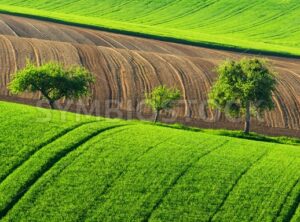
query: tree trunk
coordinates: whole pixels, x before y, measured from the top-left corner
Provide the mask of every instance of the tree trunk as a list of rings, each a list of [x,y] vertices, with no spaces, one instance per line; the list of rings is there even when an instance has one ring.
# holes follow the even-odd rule
[[[161,110],[157,110],[155,116],[154,124],[155,122],[156,124],[159,118],[160,112],[160,111]]]
[[[250,122],[251,118],[250,107],[250,103],[248,102],[246,106],[246,110],[245,123],[244,132],[245,134],[249,134],[250,132]]]
[[[49,99],[49,104],[51,108],[52,109],[56,109],[55,101],[50,101]]]

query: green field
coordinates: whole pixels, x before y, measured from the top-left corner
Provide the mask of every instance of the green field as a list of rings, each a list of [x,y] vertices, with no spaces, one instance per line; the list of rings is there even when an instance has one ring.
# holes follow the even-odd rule
[[[300,55],[300,26],[299,22],[300,8],[299,0],[238,0],[146,0],[103,0],[99,1],[91,0],[25,0],[0,0],[0,11],[5,12],[18,13],[56,19],[61,21],[106,28],[122,31],[130,31],[149,35],[153,35],[159,38],[166,37],[167,40],[185,40],[191,42],[218,47],[224,46],[233,48],[259,50],[285,54]]]
[[[0,217],[0,221],[174,221],[291,221],[295,222],[300,220],[300,170],[300,147],[296,146],[262,142],[240,139],[154,125],[142,122],[106,119],[48,110],[9,103],[0,102]]]

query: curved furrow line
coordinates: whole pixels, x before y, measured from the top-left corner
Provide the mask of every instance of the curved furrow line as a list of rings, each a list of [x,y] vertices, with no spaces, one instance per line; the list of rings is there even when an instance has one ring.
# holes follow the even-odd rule
[[[227,140],[219,144],[210,150],[199,156],[194,158],[190,163],[186,165],[182,171],[177,175],[176,176],[171,183],[164,191],[161,196],[156,202],[153,206],[150,212],[146,215],[145,216],[142,221],[144,222],[148,222],[154,212],[159,208],[162,203],[164,199],[172,190],[177,184],[180,180],[182,178],[183,178],[194,165],[203,158],[213,152],[221,148],[227,143],[230,142]]]
[[[51,42],[49,41],[42,41],[35,39],[30,39],[30,40],[37,50],[38,53],[40,58],[41,58],[41,64],[43,64],[50,61],[58,61],[57,55],[57,51],[56,53],[51,46]]]
[[[16,64],[14,63],[16,62],[15,58],[15,54],[14,50],[11,46],[11,44],[8,39],[4,36],[0,36],[0,48],[1,46],[0,55],[1,58],[0,63],[1,61],[0,72],[1,77],[0,86],[1,86],[0,89],[1,94],[7,96],[9,95],[9,93],[6,87],[10,81],[10,74],[13,73],[14,73],[15,69],[10,68],[12,67],[15,67]]]
[[[128,51],[129,56],[130,54],[131,60],[131,64],[135,73],[136,79],[139,83],[141,86],[140,90],[137,93],[137,98],[139,101],[143,100],[145,91],[146,92],[148,92],[154,87],[151,87],[151,79],[147,76],[151,69],[144,64],[142,60],[137,57],[135,52],[131,51]]]
[[[275,102],[277,103],[277,107],[280,111],[281,115],[282,120],[283,118],[283,127],[288,128],[289,128],[289,121],[288,116],[289,118],[289,112],[285,104],[284,100],[281,95],[282,89],[278,87],[277,88],[274,93],[275,95]],[[275,127],[278,127],[276,124]],[[276,116],[278,115],[274,113]],[[276,119],[278,118],[273,118]]]
[[[109,41],[107,41],[99,35],[98,34],[97,32],[90,30],[84,30],[78,29],[77,31],[80,33],[84,33],[84,36],[88,36],[89,39],[97,46],[111,47],[114,48],[114,44],[113,46]]]
[[[295,79],[293,82],[293,78],[286,78],[288,79],[284,79],[284,80],[286,87],[287,92],[289,96],[289,108],[292,118],[290,118],[294,121],[292,123],[293,125],[291,127],[296,129],[297,127],[299,130],[300,124],[300,119],[299,115],[300,111],[300,96],[299,92],[300,88],[299,87],[300,85],[294,84],[295,83]],[[295,86],[299,88],[296,90]]]
[[[165,84],[171,86],[171,87],[175,87],[180,89],[182,87],[179,83],[177,79],[177,77],[174,71],[171,66],[167,65],[166,64],[166,60],[162,59],[158,54],[152,53],[146,52],[148,53],[141,53],[143,56],[150,64],[153,68],[156,74],[157,83],[161,84]],[[182,111],[180,108],[180,103],[175,109],[174,107],[174,111],[175,113],[180,115],[184,115],[185,114],[180,111]]]
[[[129,38],[126,36],[118,37],[120,36],[114,36],[113,38],[123,45],[124,46],[125,46],[127,50],[136,51],[144,51],[144,47],[139,45],[138,42],[134,41],[131,41],[134,39]]]
[[[206,93],[207,95],[210,87],[207,80],[206,76],[200,68],[194,64],[194,62],[184,57],[182,57],[182,59],[185,63],[191,67],[191,69],[187,73],[191,73],[192,76],[189,78],[192,80],[190,84],[185,86],[185,87],[190,88],[190,87],[193,88],[193,92],[197,95],[198,98],[195,98],[199,101],[202,101],[206,99],[207,99]],[[190,99],[194,99],[192,96]]]
[[[114,44],[116,48],[125,49],[127,49],[127,47],[120,42],[114,39],[116,38],[115,36],[105,35],[105,37],[103,36],[102,38],[106,39],[104,38],[109,39],[106,41],[109,41],[113,46]]]
[[[184,99],[186,100],[186,106],[187,104],[186,110],[185,117],[190,117],[188,118],[194,117],[195,114],[193,108],[192,110],[192,105],[193,101],[192,98],[194,98],[194,90],[196,89],[190,90],[193,88],[189,87],[194,84],[193,77],[191,76],[196,74],[192,72],[191,74],[192,70],[189,64],[187,64],[183,57],[172,56],[172,60],[170,56],[169,58],[169,63],[176,69],[178,76],[182,82],[182,84],[185,90],[184,97],[185,95]]]
[[[0,34],[3,35],[10,35],[18,37],[16,36],[18,36],[14,31],[5,21],[1,20],[0,21]]]
[[[35,30],[38,34],[38,36],[42,36],[42,37],[46,38],[45,34],[39,29],[40,26],[38,24],[34,25],[33,22],[26,21],[26,22],[29,26],[33,28],[33,30]],[[31,37],[32,39],[32,36]]]
[[[200,104],[201,110],[198,111],[199,116],[196,116],[196,118],[203,118],[204,116],[204,119],[210,121],[214,120],[217,116],[216,112],[208,106],[208,96],[207,94],[211,88],[217,76],[217,75],[213,70],[215,69],[215,65],[212,62],[201,59],[202,60],[194,58],[190,60],[192,60],[195,66],[197,66],[199,70],[204,76],[206,85],[207,93],[205,94],[203,99]]]
[[[134,42],[138,45],[140,49],[139,51],[143,51],[151,53],[152,52],[164,54],[173,54],[167,49],[166,45],[169,44],[165,42],[163,43],[161,42],[148,39],[147,38],[147,43],[145,39],[136,38]],[[132,41],[132,39],[128,37],[128,40]]]
[[[90,103],[100,99],[102,105],[106,99],[117,99],[123,109],[128,110],[129,108],[124,106],[129,100],[133,101],[133,107],[138,110],[137,105],[143,98],[142,93],[137,93],[151,88],[158,83],[176,86],[182,90],[184,99],[182,107],[175,111],[179,119],[187,116],[198,119],[200,111],[188,103],[187,99],[203,100],[207,97],[207,93],[215,77],[212,66],[216,65],[225,58],[239,59],[244,54],[236,54],[228,52],[176,44],[112,34],[103,32],[42,22],[26,19],[22,24],[19,18],[13,19],[9,16],[5,17],[1,16],[3,21],[8,21],[17,32],[25,36],[34,36],[38,34],[37,29],[41,31],[47,30],[47,24],[52,27],[48,31],[59,29],[56,39],[60,36],[65,42],[20,38],[11,36],[7,37],[15,49],[17,68],[23,67],[25,56],[37,60],[39,64],[53,60],[60,60],[67,64],[74,63],[81,63],[94,73],[97,79],[96,85],[92,89],[93,93]],[[281,82],[278,88],[277,103],[278,107],[275,111],[267,112],[265,116],[266,123],[258,123],[259,127],[270,126],[298,130],[300,126],[299,120],[300,100],[298,91],[299,75],[297,71],[300,67],[297,59],[280,59],[275,57],[270,59],[274,65],[275,70],[279,72]],[[10,56],[9,61],[3,64],[2,70],[15,67],[10,62],[15,61],[9,47],[5,56]],[[8,95],[6,88],[9,78],[4,76],[5,86],[0,88],[1,95]],[[38,99],[38,94],[24,94],[19,98],[30,99]],[[101,39],[102,35],[106,39],[114,39],[110,46]],[[76,39],[71,41],[86,43],[87,45],[69,43],[70,37]],[[82,56],[77,48],[84,48],[86,52]],[[107,46],[100,46],[97,50],[95,45],[102,43]],[[276,110],[283,109],[281,117]],[[8,72],[11,74],[15,71],[10,69],[2,73]],[[118,49],[110,51],[114,44]],[[51,35],[46,34],[49,38],[53,39]],[[134,50],[126,50],[134,47]],[[221,118],[223,122],[228,120]],[[285,102],[286,107],[282,107]],[[23,47],[25,43],[27,48]]]
[[[177,80],[176,82],[180,85],[182,95],[184,102],[184,112],[183,110],[184,115],[182,116],[187,117],[188,117],[191,115],[189,107],[188,99],[187,95],[187,91],[184,84],[184,79],[183,81],[182,75],[175,67],[170,61],[171,60],[176,56],[168,56],[158,55],[156,56],[163,60],[166,65],[170,67],[171,70],[173,70],[172,74],[174,74],[174,75]]]
[[[274,111],[272,112],[265,112],[263,115],[263,120],[266,126],[268,127],[272,127],[276,126],[276,123],[283,125],[284,119],[282,114],[282,110],[279,109],[279,103],[278,99],[274,96],[273,95],[273,99],[275,106]],[[275,121],[275,119],[277,116],[278,114],[280,118]],[[279,114],[277,113],[278,111],[279,113]]]
[[[30,61],[35,61],[38,66],[41,65],[41,59],[38,53],[38,51],[34,45],[31,41],[27,41],[31,48],[32,48],[33,54],[32,58],[29,59],[33,59]],[[26,53],[26,58],[28,55],[28,54],[32,55],[30,54],[32,53]]]
[[[32,31],[32,28],[26,23],[22,22],[19,18],[11,16],[5,16],[4,20],[9,27],[15,32],[17,36],[22,37],[31,37],[33,33],[36,33],[36,30]],[[47,31],[47,36],[52,34],[51,33],[51,32]]]
[[[105,111],[105,103],[104,105],[105,100],[109,100],[111,98],[112,94],[112,89],[110,83],[107,78],[107,73],[109,73],[109,69],[108,65],[102,56],[97,48],[87,45],[76,45],[78,44],[74,45],[78,50],[83,66],[84,66],[90,70],[91,72],[95,74],[96,81],[93,87],[92,99],[96,102],[101,104],[100,108],[102,113],[106,112]]]
[[[139,104],[140,106],[140,101],[142,101],[144,92],[146,85],[146,81],[143,74],[143,67],[140,66],[139,61],[135,57],[133,53],[127,50],[119,50],[120,54],[126,59],[128,64],[131,68],[132,72],[131,72],[133,84],[135,86],[135,90],[133,92],[134,94],[132,103],[135,111],[140,109]]]
[[[188,97],[191,102],[190,107],[193,118],[201,118],[204,114],[200,108],[207,100],[207,95],[209,91],[208,91],[210,87],[206,78],[206,75],[204,75],[203,71],[190,60],[182,56],[182,60],[191,68],[186,73],[186,75],[190,74],[190,82],[189,84],[185,84],[185,88],[189,89],[189,88],[194,90],[189,90],[193,93]]]
[[[154,74],[155,84],[153,85],[161,85],[164,83],[161,79],[161,76],[164,75],[168,75],[168,74],[162,71],[162,67],[163,69],[164,65],[158,64],[162,61],[158,61],[157,57],[155,54],[147,52],[139,52],[138,54],[150,67],[155,75]],[[153,62],[154,59],[157,62]]]
[[[136,105],[132,104],[135,99],[135,82],[133,76],[130,74],[133,72],[132,67],[128,62],[124,55],[117,50],[110,48],[106,51],[111,52],[111,56],[113,60],[114,60],[118,67],[118,74],[117,72],[118,78],[118,83],[123,97],[123,101],[119,101],[121,102],[121,107],[125,110],[131,111],[135,111],[136,109]]]
[[[0,186],[2,182],[6,180],[6,178],[16,170],[23,164],[33,155],[41,149],[48,145],[52,143],[69,133],[84,125],[92,123],[97,121],[90,121],[85,123],[80,123],[66,129],[46,141],[42,143],[38,146],[30,151],[24,149],[19,151],[17,155],[20,156],[21,156],[21,158],[18,162],[11,166],[11,169],[3,175],[1,175],[0,180]],[[14,162],[13,158],[10,162]]]
[[[111,90],[111,96],[109,99],[113,101],[121,102],[123,98],[122,97],[122,91],[119,79],[119,65],[113,57],[113,55],[111,55],[111,51],[104,49],[106,48],[101,49],[98,47],[99,52],[106,63],[109,70],[108,72],[105,72],[106,78]],[[111,106],[118,106],[115,108],[119,108],[118,105],[120,104],[109,104],[111,109]]]
[[[24,26],[26,29],[27,34],[25,35],[20,36],[20,37],[31,38],[42,39],[46,40],[57,41],[58,40],[58,36],[61,36],[63,42],[70,41],[72,40],[70,39],[66,39],[65,41],[65,36],[59,28],[54,29],[53,25],[48,24],[50,25],[47,27],[46,27],[43,25],[39,25],[39,23],[33,21],[27,20],[22,23],[21,25],[20,23],[16,24],[20,27],[20,25]],[[37,25],[33,25],[34,22]]]
[[[9,38],[9,39],[12,43],[12,45],[14,45],[16,53],[16,61],[17,69],[21,69],[21,68],[25,67],[27,59],[28,59],[33,62],[36,62],[39,66],[40,62],[40,61],[38,53],[36,49],[36,48],[30,39],[25,39],[21,42],[19,41],[15,38]],[[37,99],[41,98],[41,94],[39,93],[23,93],[23,94],[19,96],[19,97],[27,99],[34,99],[39,100]]]
[[[125,47],[119,44],[117,43],[119,42],[113,41],[112,40],[113,37],[112,34],[103,32],[94,32],[96,36],[97,35],[100,38],[107,44],[109,45],[109,47],[113,48],[122,49],[126,49],[126,47],[124,48]]]
[[[277,78],[278,83],[277,88],[277,89],[280,93],[281,100],[283,104],[281,104],[285,107],[283,107],[286,111],[286,118],[288,122],[287,123],[287,128],[292,128],[294,127],[294,123],[298,123],[297,122],[295,115],[296,115],[297,117],[298,113],[293,113],[293,111],[291,108],[293,107],[292,104],[296,100],[293,100],[293,96],[289,89],[289,85],[285,80],[281,78]],[[290,104],[289,105],[287,108],[286,104]],[[289,102],[292,101],[292,103]]]
[[[88,141],[102,133],[109,130],[124,126],[125,125],[114,125],[112,126],[106,127],[95,131],[87,136],[83,138],[71,146],[70,147],[66,147],[56,153],[53,153],[53,156],[50,156],[47,160],[41,167],[38,172],[35,172],[32,178],[28,178],[28,180],[22,185],[23,186],[18,188],[18,190],[10,201],[4,206],[0,209],[0,220],[6,216],[6,215],[18,202],[26,193],[34,183],[35,185],[36,181],[52,168],[55,164],[63,158],[65,157],[71,152],[75,150],[80,146],[84,144]]]
[[[87,37],[85,29],[79,29],[75,27],[63,26],[59,26],[61,27],[55,26],[60,29],[61,29],[65,36],[68,38],[68,37],[72,39],[71,43],[83,44],[92,45],[96,45],[94,41]],[[62,38],[63,40],[62,36],[59,36],[59,40],[57,41],[61,41]],[[67,39],[64,39],[64,41],[67,41]]]
[[[135,55],[140,58],[142,62],[141,65],[149,70],[150,71],[145,70],[144,74],[149,80],[150,86],[151,84],[150,88],[152,88],[160,84],[158,77],[157,69],[152,65],[148,59],[147,60],[143,54],[147,54],[145,53],[134,51]]]
[[[15,65],[11,66],[10,67],[10,72],[14,73],[18,70],[17,65],[17,52],[13,44],[10,39],[6,36],[3,36],[4,40],[5,38],[9,44],[9,45],[11,49],[11,50],[8,51],[13,53],[10,54],[12,54],[13,62],[10,63]],[[10,82],[10,74],[8,77],[8,81]]]
[[[136,111],[138,106],[138,100],[136,96],[136,90],[137,84],[135,79],[135,75],[132,75],[134,72],[129,60],[130,59],[127,55],[127,50],[118,50],[114,48],[107,48],[107,50],[112,52],[115,58],[115,61],[119,63],[120,69],[120,85],[122,86],[124,98],[126,94],[126,102],[127,110],[130,111]]]
[[[35,62],[35,52],[30,41],[27,41],[27,39],[23,39],[25,40],[21,42],[19,41],[15,38],[7,38],[11,43],[14,47],[16,54],[16,63],[17,67],[16,69],[18,70],[24,67],[26,63],[26,59],[28,59],[31,61]]]
[[[213,221],[213,220],[217,214],[222,208],[226,202],[228,198],[241,179],[250,171],[252,167],[253,167],[261,161],[269,152],[270,151],[266,151],[259,157],[243,171],[241,173],[237,179],[234,182],[226,194],[220,205],[217,208],[210,217],[209,220],[209,222]]]

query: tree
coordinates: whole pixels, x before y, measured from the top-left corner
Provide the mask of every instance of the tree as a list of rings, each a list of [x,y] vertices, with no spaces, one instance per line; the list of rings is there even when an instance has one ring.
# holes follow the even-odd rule
[[[155,113],[155,118],[154,122],[156,123],[158,121],[160,113],[163,110],[171,109],[175,104],[177,100],[179,100],[181,96],[180,91],[177,89],[168,88],[164,84],[153,89],[153,91],[145,94],[146,100],[146,104],[150,106],[153,110]]]
[[[68,68],[64,68],[61,64],[54,62],[50,62],[45,64],[41,66],[37,66],[29,61],[27,61],[26,67],[15,74],[9,86],[12,93],[17,94],[27,91],[30,92],[40,92],[48,101],[52,110],[56,108],[55,102],[61,98],[72,99],[78,99],[79,97],[87,95],[89,92],[89,85],[95,81],[91,73],[84,68],[79,66],[72,66]]]
[[[219,108],[222,112],[229,111],[230,115],[235,117],[240,116],[245,116],[245,123],[244,132],[249,135],[250,129],[251,114],[255,113],[261,113],[266,110],[270,110],[274,108],[274,104],[272,98],[272,93],[275,89],[276,85],[275,75],[269,68],[268,64],[264,60],[256,58],[245,58],[239,61],[226,61],[217,68],[217,72],[219,76],[216,82],[212,88],[210,94],[209,93],[210,105],[214,108]]]

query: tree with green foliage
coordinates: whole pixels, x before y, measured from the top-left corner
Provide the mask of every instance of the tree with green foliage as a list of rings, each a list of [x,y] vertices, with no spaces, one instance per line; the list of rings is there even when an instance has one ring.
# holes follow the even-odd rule
[[[27,61],[26,67],[15,74],[9,86],[12,93],[17,94],[27,91],[30,92],[40,92],[44,98],[48,100],[51,110],[56,108],[55,102],[60,99],[64,98],[69,99],[77,99],[82,96],[88,95],[89,91],[90,84],[94,82],[94,78],[90,72],[84,68],[79,66],[72,66],[68,68],[64,68],[64,66],[58,63],[54,62],[50,62],[40,66],[36,66],[31,61]]]
[[[232,117],[245,116],[245,125],[244,132],[249,135],[250,127],[251,114],[257,113],[261,113],[266,110],[270,110],[274,108],[272,96],[273,91],[275,90],[276,84],[275,74],[270,69],[266,61],[258,58],[244,58],[239,61],[226,61],[217,68],[218,78],[209,95],[210,104],[213,108],[217,108],[224,112],[228,112]]]
[[[155,118],[154,122],[156,123],[158,121],[160,113],[163,110],[171,109],[179,99],[180,99],[181,95],[180,91],[177,89],[169,88],[165,85],[161,85],[153,89],[152,92],[148,93],[145,94],[146,100],[146,104],[150,106],[153,110],[155,113]]]

